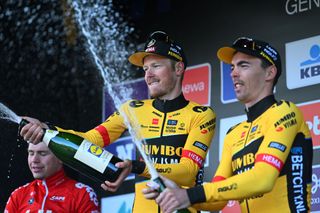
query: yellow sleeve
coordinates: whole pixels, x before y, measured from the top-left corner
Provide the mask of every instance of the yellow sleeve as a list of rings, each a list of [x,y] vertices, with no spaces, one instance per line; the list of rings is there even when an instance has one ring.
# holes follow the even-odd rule
[[[263,140],[255,156],[255,163],[254,168],[237,175],[230,177],[231,165],[230,158],[230,154],[228,154],[228,145],[225,145],[224,149],[226,149],[222,161],[222,163],[219,167],[215,176],[219,176],[226,179],[221,181],[212,183],[207,183],[203,185],[207,202],[208,201],[225,200],[236,200],[262,194],[271,191],[286,160],[291,148],[293,142],[300,128],[304,123],[301,113],[296,107],[295,105],[291,104],[291,106],[286,105],[286,107],[276,107],[269,115],[268,121],[264,123],[266,129]],[[274,124],[280,120],[286,115],[292,115],[291,121],[297,124],[284,128],[280,132]],[[285,146],[287,150],[283,151],[268,147],[271,141],[275,141]],[[233,139],[226,137],[225,143],[231,144],[229,142]]]
[[[216,123],[216,116],[214,112],[211,108],[207,108],[210,109],[200,114],[200,116],[196,118],[189,133],[184,147],[183,148],[182,155],[179,163],[175,164],[156,164],[154,165],[157,171],[162,175],[172,180],[178,184],[182,186],[193,186],[195,183],[196,176],[200,168],[203,166],[207,152],[209,149],[212,139],[214,135]],[[144,171],[141,175],[142,176],[150,178],[147,166]],[[204,130],[199,127],[205,124],[209,124],[205,126],[207,131],[208,130],[206,134],[200,132]],[[196,142],[199,142],[198,146],[195,146]]]
[[[214,201],[210,202],[205,202],[192,205],[193,209],[194,207],[195,209],[201,211],[199,210],[206,211],[217,211],[221,210],[225,207],[228,202],[229,201]]]
[[[59,127],[56,127],[58,131],[67,132],[80,136],[93,143],[101,147],[103,147],[107,146],[119,138],[126,129],[123,118],[117,110],[116,112],[109,116],[107,120],[102,123],[94,128],[86,132],[83,132],[71,130],[66,130]]]

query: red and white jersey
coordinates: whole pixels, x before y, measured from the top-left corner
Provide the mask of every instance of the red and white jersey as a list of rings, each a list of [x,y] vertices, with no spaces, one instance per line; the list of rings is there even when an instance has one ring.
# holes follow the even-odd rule
[[[13,191],[7,202],[5,213],[17,213],[15,212],[24,213],[52,213],[56,212],[61,213],[77,213],[81,212],[96,213],[100,212],[99,202],[96,194],[92,188],[84,184],[71,179],[66,176],[63,170],[61,170],[49,178],[41,180],[37,179],[25,185],[20,187]]]

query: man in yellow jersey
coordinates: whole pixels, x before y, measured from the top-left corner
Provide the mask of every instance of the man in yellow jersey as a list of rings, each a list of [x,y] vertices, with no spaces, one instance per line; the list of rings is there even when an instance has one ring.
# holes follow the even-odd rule
[[[200,105],[194,102],[186,100],[182,92],[182,82],[187,63],[183,48],[164,32],[158,31],[151,34],[146,42],[144,50],[136,52],[129,57],[129,61],[134,65],[142,67],[145,73],[145,81],[148,87],[151,99],[143,100],[131,100],[123,104],[118,111],[109,117],[106,121],[94,128],[84,133],[54,127],[61,131],[66,131],[79,135],[92,142],[102,147],[107,146],[115,141],[128,129],[128,123],[140,132],[136,134],[147,142],[143,149],[152,158],[155,168],[160,174],[173,180],[180,186],[190,187],[200,183],[201,171],[214,134],[216,118],[214,111],[209,107]],[[112,192],[116,191],[126,176],[131,172],[145,178],[136,184],[133,212],[160,212],[160,208],[154,200],[145,199],[141,191],[146,187],[146,178],[151,178],[148,169],[143,161],[127,161],[116,165],[124,169],[118,180],[112,183],[108,181],[101,185],[104,189]],[[41,128],[48,128],[46,124],[36,120],[25,118],[31,122],[22,128],[21,133],[25,140],[37,143],[43,134]],[[196,212],[191,208],[189,212]]]
[[[225,137],[221,160],[212,182],[185,190],[178,187],[166,179],[165,183],[169,188],[159,195],[151,188],[144,189],[145,197],[155,199],[165,213],[192,205],[199,209],[215,210],[218,201],[238,200],[242,212],[254,213],[289,212],[310,212],[311,193],[312,157],[313,153],[311,135],[300,110],[291,102],[283,100],[277,101],[272,93],[281,73],[281,61],[278,51],[266,42],[244,37],[238,39],[230,46],[220,48],[217,53],[220,60],[231,65],[231,74],[237,99],[245,105],[247,120],[240,123],[230,128]]]

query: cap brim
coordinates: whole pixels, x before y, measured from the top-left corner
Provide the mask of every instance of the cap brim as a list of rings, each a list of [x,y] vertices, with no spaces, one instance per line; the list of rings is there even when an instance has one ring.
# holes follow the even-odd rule
[[[131,64],[141,67],[143,67],[143,60],[146,56],[151,55],[157,55],[161,56],[158,54],[157,54],[150,52],[137,52],[135,53],[131,55],[130,55],[128,59]]]
[[[234,54],[237,50],[231,47],[223,47],[219,49],[217,53],[217,57],[222,61],[228,64],[231,64],[232,59]]]

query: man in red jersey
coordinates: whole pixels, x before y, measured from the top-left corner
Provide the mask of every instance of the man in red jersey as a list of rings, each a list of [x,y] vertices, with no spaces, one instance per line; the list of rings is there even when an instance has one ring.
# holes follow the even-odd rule
[[[67,177],[64,171],[62,162],[55,156],[43,142],[41,142],[36,145],[30,143],[28,147],[28,164],[33,176],[35,180],[27,184],[16,189],[9,198],[5,209],[5,213],[26,212],[53,212],[66,213],[87,212],[96,213],[100,212],[99,207],[99,203],[96,194],[91,187]]]

